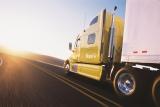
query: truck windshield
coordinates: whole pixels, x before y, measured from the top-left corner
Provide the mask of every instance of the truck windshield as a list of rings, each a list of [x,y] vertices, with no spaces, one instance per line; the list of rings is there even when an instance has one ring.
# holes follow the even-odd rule
[[[98,16],[97,16],[90,22],[90,26],[96,23],[97,23],[98,19]]]

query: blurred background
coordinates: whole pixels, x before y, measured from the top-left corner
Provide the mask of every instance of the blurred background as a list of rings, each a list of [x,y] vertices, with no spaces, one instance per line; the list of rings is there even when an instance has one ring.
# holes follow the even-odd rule
[[[125,0],[0,0],[0,47],[7,48],[16,51],[27,51],[45,55],[52,56],[62,59],[66,59],[69,56],[70,52],[68,49],[68,43],[71,42],[73,43],[77,35],[82,31],[87,28],[90,22],[99,12],[105,8],[109,11],[112,11],[115,5],[119,6],[118,7],[117,15],[121,16],[124,20],[125,6]]]

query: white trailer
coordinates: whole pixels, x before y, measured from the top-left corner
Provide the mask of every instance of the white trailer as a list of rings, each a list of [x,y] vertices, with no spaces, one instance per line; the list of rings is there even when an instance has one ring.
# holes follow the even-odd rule
[[[129,69],[124,68],[117,73],[115,77],[114,84],[115,90],[119,96],[130,96],[134,93],[137,93],[139,96],[144,90],[144,96],[148,94],[149,93],[155,103],[156,107],[160,107],[160,0],[127,0],[126,3],[125,24],[124,28],[123,45],[122,51],[121,62],[127,64],[128,67],[129,65]],[[135,85],[132,84],[137,84]]]
[[[160,0],[128,0],[126,6],[125,26],[124,34],[123,39],[123,45],[122,58],[122,62],[130,62],[149,63],[155,63],[159,64],[160,62],[160,18]]]

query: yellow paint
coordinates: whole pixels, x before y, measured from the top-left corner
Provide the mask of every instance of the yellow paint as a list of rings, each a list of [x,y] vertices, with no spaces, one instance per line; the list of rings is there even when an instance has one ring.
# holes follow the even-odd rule
[[[114,57],[114,61],[112,62],[118,63],[120,62],[121,56],[122,45],[123,37],[123,27],[124,29],[123,24],[124,24],[122,19],[120,17],[116,16],[115,17],[114,25],[115,27],[115,46]],[[110,13],[106,13],[105,18],[103,31],[102,42],[100,42],[104,45],[102,47],[101,62],[106,63],[107,63],[109,59],[108,58],[108,52],[109,42],[108,44],[109,38],[109,30],[111,25],[112,19],[112,14]]]

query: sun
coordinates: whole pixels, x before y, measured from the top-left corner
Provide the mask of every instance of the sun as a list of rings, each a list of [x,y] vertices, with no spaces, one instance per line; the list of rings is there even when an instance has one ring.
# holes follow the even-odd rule
[[[28,45],[30,44],[29,40],[24,36],[18,35],[14,36],[16,35],[12,36],[4,36],[2,37],[0,42],[1,42],[0,46],[1,46],[6,49],[4,50],[8,53],[13,54],[17,54],[21,53],[25,51],[29,51],[32,50],[32,47]]]

